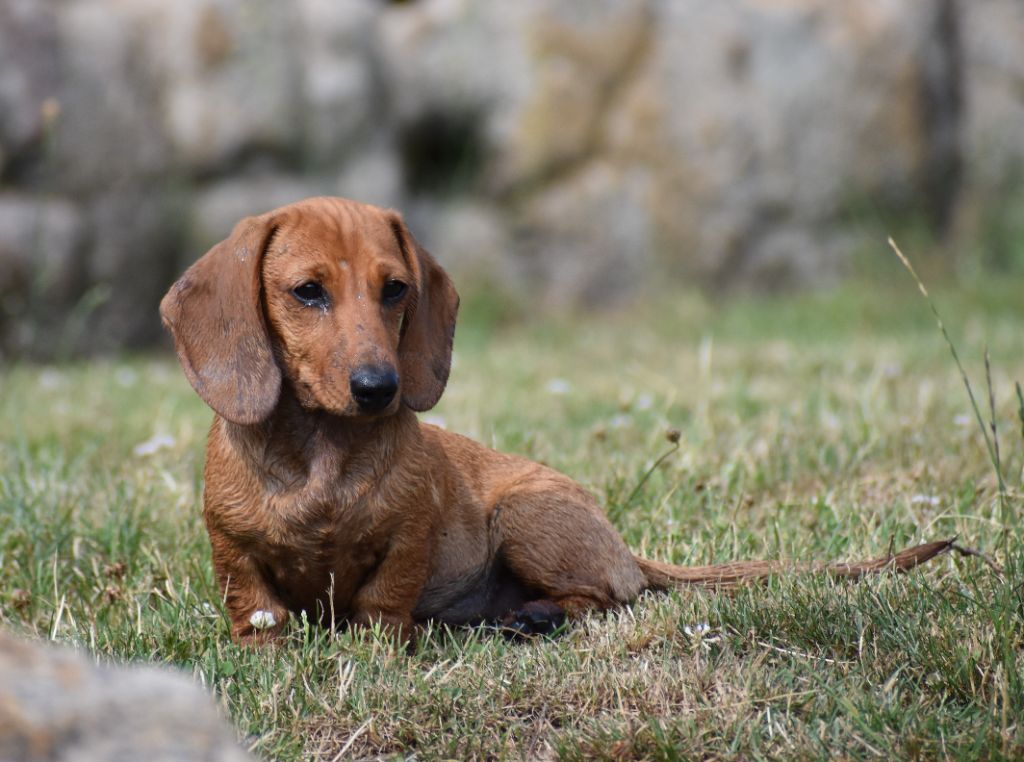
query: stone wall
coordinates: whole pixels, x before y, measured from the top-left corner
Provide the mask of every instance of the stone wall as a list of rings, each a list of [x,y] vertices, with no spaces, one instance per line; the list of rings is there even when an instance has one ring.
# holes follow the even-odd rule
[[[1024,4],[1019,0],[738,0],[410,0],[396,4],[362,0],[0,0],[0,347],[9,352],[48,354],[146,345],[159,335],[155,304],[177,272],[227,233],[236,219],[312,194],[337,194],[400,208],[421,240],[458,274],[527,287],[539,302],[601,304],[627,295],[668,274],[714,287],[799,285],[836,278],[848,264],[858,227],[848,224],[852,207],[923,213],[940,234],[1018,186],[1024,153]]]

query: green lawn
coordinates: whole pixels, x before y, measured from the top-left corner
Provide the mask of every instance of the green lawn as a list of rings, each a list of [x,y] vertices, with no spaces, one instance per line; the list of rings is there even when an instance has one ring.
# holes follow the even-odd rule
[[[599,496],[612,520],[636,551],[685,564],[748,558],[842,559],[884,555],[890,547],[956,535],[1005,567],[1002,579],[977,558],[943,557],[906,576],[846,584],[813,577],[782,579],[729,596],[687,591],[645,596],[629,609],[583,621],[560,639],[513,646],[485,631],[436,632],[408,656],[374,633],[305,633],[297,625],[284,647],[254,652],[232,646],[213,578],[200,509],[203,444],[211,413],[191,391],[173,358],[158,355],[52,367],[16,366],[0,371],[0,625],[44,639],[81,645],[103,660],[143,660],[178,665],[212,690],[245,744],[265,758],[357,756],[708,759],[776,757],[1019,758],[1024,755],[1024,554],[1020,544],[1022,436],[1013,381],[1024,378],[1022,280],[988,278],[937,291],[936,299],[987,410],[982,353],[989,346],[1007,499],[1000,505],[994,470],[955,365],[912,281],[894,267],[891,276],[829,293],[712,303],[687,293],[667,294],[607,315],[518,319],[481,296],[466,299],[450,387],[431,417],[493,446],[539,459],[579,479]],[[666,431],[680,429],[681,445],[636,489],[653,463],[670,448]]]

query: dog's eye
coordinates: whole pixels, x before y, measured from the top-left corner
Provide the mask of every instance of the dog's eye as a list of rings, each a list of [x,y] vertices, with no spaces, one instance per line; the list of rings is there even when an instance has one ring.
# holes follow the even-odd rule
[[[407,289],[407,285],[401,281],[395,280],[389,280],[384,285],[382,292],[382,299],[386,302],[396,302],[404,295]]]
[[[303,284],[293,289],[292,294],[301,302],[309,306],[325,306],[327,302],[327,296],[322,286],[318,283],[311,281]]]

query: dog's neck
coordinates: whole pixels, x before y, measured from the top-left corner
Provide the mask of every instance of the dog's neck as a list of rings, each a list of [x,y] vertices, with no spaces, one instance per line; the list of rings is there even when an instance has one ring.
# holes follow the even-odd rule
[[[309,484],[351,477],[353,471],[362,472],[365,478],[384,473],[391,468],[399,440],[417,436],[418,422],[414,413],[403,405],[394,415],[375,417],[344,417],[302,407],[292,392],[285,386],[277,406],[269,418],[258,424],[249,426],[225,422],[228,438],[236,452],[273,491],[288,491]]]

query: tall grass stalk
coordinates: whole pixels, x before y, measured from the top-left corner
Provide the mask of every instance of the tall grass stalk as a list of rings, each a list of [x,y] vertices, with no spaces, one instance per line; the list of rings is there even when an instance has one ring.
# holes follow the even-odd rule
[[[915,281],[921,293],[927,302],[957,366],[969,398],[976,420],[984,438],[997,479],[999,495],[999,503],[1004,529],[1009,527],[1009,506],[1005,481],[1003,476],[997,436],[994,396],[992,388],[989,357],[987,347],[985,351],[986,377],[989,395],[990,420],[987,426],[984,420],[968,376],[955,345],[926,287],[907,258],[891,236],[887,240],[896,255]]]

